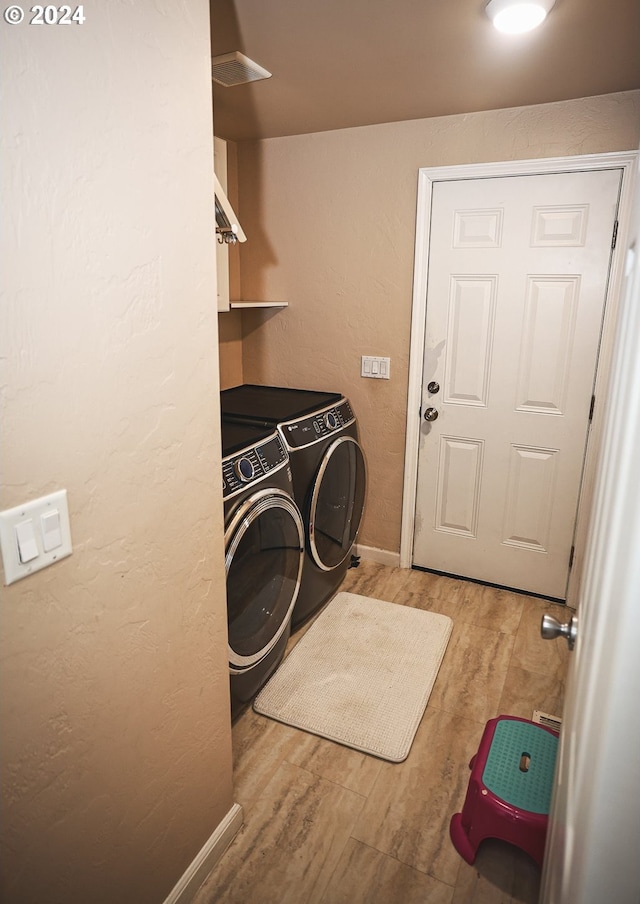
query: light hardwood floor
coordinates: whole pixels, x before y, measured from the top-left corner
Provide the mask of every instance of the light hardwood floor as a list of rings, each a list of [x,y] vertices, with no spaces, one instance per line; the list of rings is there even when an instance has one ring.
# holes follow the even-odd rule
[[[349,571],[340,589],[445,614],[454,619],[453,631],[438,677],[408,758],[401,765],[386,762],[245,711],[233,726],[235,799],[244,809],[245,824],[195,897],[194,904],[414,904],[536,904],[540,878],[536,863],[517,849],[497,841],[484,841],[473,867],[461,859],[450,842],[448,827],[451,815],[460,810],[467,787],[469,761],[476,750],[486,720],[502,713],[530,718],[534,709],[561,716],[568,653],[565,643],[540,639],[539,626],[543,612],[563,616],[563,608],[546,601],[431,574],[365,562]],[[290,640],[293,645],[308,628],[307,624]]]

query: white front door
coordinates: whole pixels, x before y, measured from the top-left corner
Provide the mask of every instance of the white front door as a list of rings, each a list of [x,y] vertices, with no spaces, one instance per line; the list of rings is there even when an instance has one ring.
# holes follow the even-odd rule
[[[419,448],[413,556],[414,565],[554,597],[565,597],[604,307],[621,178],[619,169],[437,182],[433,188],[429,254],[422,411],[438,419],[422,422]]]

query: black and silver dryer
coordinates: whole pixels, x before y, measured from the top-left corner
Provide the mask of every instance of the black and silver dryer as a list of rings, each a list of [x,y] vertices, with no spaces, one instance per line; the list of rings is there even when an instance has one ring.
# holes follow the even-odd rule
[[[249,703],[282,660],[291,630],[292,613],[300,588],[304,556],[304,527],[299,509],[294,500],[288,453],[282,438],[273,425],[266,427],[250,424],[228,423],[222,420],[222,467],[224,508],[229,667],[232,711],[233,718]]]
[[[221,392],[222,418],[277,427],[288,451],[293,479],[294,497],[302,513],[306,532],[306,549],[300,589],[293,613],[292,627],[301,624],[318,609],[336,592],[349,566],[351,550],[356,540],[363,513],[366,490],[366,469],[364,456],[358,440],[357,422],[349,401],[338,393],[245,384]]]

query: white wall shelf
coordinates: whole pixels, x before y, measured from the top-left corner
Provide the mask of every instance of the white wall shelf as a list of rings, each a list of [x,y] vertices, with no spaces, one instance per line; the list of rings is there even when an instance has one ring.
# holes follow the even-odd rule
[[[258,308],[282,308],[288,306],[288,302],[278,301],[260,301],[238,300],[232,300],[230,303],[230,308],[233,309]]]

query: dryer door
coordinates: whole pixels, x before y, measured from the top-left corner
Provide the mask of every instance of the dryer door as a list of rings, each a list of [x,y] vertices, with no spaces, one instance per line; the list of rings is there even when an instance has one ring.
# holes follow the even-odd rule
[[[311,556],[318,567],[329,572],[342,563],[348,555],[356,539],[363,513],[366,487],[366,470],[364,456],[358,442],[349,435],[337,439],[328,447],[321,461],[312,490],[309,518],[309,535]]]
[[[231,672],[239,673],[261,661],[275,645],[287,627],[299,591],[304,555],[304,528],[300,513],[293,499],[281,490],[270,488],[255,493],[241,504],[231,519],[225,533],[229,662]]]

